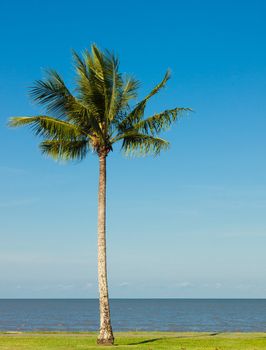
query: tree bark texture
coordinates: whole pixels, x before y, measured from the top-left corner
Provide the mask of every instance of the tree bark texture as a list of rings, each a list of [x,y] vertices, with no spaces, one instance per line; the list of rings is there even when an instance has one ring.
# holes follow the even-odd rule
[[[107,272],[106,249],[106,156],[99,155],[99,181],[98,204],[98,274],[99,296],[100,320],[100,330],[97,341],[98,344],[110,344],[110,345],[114,343],[114,338],[111,325],[110,310],[108,293]]]

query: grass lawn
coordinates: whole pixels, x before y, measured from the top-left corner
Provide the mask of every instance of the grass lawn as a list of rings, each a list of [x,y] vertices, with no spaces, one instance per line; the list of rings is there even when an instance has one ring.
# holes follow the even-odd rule
[[[115,347],[96,346],[96,333],[66,333],[62,332],[58,333],[6,333],[2,332],[0,335],[0,350],[70,350],[99,349],[113,348],[121,350],[136,350],[140,349],[153,350],[159,350],[163,349],[168,350],[226,350],[230,349],[235,350],[266,350],[266,333],[191,333],[157,332],[124,332],[115,334]]]

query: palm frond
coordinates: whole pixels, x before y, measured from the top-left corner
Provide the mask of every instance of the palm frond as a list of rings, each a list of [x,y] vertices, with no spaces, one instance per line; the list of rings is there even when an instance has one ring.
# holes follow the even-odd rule
[[[163,79],[160,83],[156,85],[153,89],[147,96],[145,99],[147,100],[149,99],[157,93],[165,86],[167,82],[170,78],[171,77],[170,70],[167,70]]]
[[[131,156],[138,156],[155,155],[155,156],[159,155],[162,150],[167,150],[169,147],[169,142],[161,138],[150,136],[152,135],[147,135],[136,132],[128,132],[120,138],[123,140],[122,145],[122,149],[126,155]]]
[[[96,73],[93,67],[93,62],[89,52],[85,51],[82,57],[75,53],[73,53],[75,65],[77,76],[77,86],[76,90],[78,94],[78,99],[82,104],[88,110],[89,114],[94,116],[99,124],[101,123],[105,114],[105,99],[104,90],[102,84],[99,80]]]
[[[115,118],[117,109],[117,105],[119,93],[123,83],[121,77],[121,76],[118,72],[118,61],[115,60],[115,58],[112,58],[111,63],[111,72],[112,78],[111,83],[109,88],[110,90],[110,97],[108,99],[106,115],[106,123],[109,125],[111,121]]]
[[[76,72],[77,72],[79,76],[83,76],[86,77],[87,81],[89,78],[89,74],[87,70],[87,67],[84,61],[84,59],[79,56],[75,50],[72,50],[72,55],[75,65]]]
[[[140,82],[134,78],[130,76],[126,76],[124,79],[123,85],[120,91],[120,96],[119,94],[116,112],[116,118],[119,120],[117,117],[121,111],[128,110],[130,101],[133,99],[137,98],[138,93],[137,92],[140,85]]]
[[[60,139],[66,138],[72,140],[79,138],[84,138],[85,136],[79,128],[75,125],[59,119],[54,118],[47,116],[35,116],[31,117],[11,117],[8,125],[11,127],[16,127],[29,125],[32,129],[35,134],[39,136],[53,138],[62,138]]]
[[[50,156],[56,160],[65,160],[67,161],[76,159],[81,160],[85,158],[89,150],[89,145],[87,141],[86,143],[86,140],[81,141],[67,140],[44,140],[40,145],[40,146],[42,153]]]
[[[151,134],[153,135],[158,134],[162,131],[164,131],[168,130],[173,123],[178,119],[182,117],[184,113],[192,110],[189,108],[173,108],[175,109],[166,110],[160,113],[159,113],[140,121],[132,126],[132,130],[133,129],[146,134]]]
[[[94,73],[102,87],[102,91],[104,92],[105,102],[105,123],[107,128],[111,121],[115,118],[117,110],[117,106],[119,102],[119,98],[121,94],[121,90],[123,86],[123,81],[121,73],[119,73],[119,61],[117,57],[112,53],[108,51],[102,52],[95,46],[97,45],[92,45],[92,54],[87,61],[92,74]]]
[[[37,80],[34,85],[30,90],[30,95],[33,100],[42,105],[44,105],[48,113],[54,114],[59,117],[63,117],[67,115],[69,110],[70,104],[74,102],[75,100],[73,96],[68,89],[65,84],[63,80],[58,73],[54,70],[46,70],[46,77],[42,80]]]
[[[34,86],[30,89],[30,94],[34,101],[40,104],[45,106],[48,114],[53,114],[59,118],[66,121],[76,124],[82,129],[89,134],[90,133],[91,125],[97,123],[92,119],[93,114],[88,112],[88,109],[83,105],[82,101],[80,101],[70,93],[65,84],[63,80],[56,71],[52,70],[46,70],[46,79],[36,81]]]
[[[154,88],[142,101],[138,103],[134,109],[130,112],[124,120],[122,120],[118,127],[121,132],[123,132],[130,128],[135,123],[139,122],[143,116],[144,114],[145,108],[148,100],[162,89],[170,78],[170,73],[171,72],[167,71],[162,81],[154,87]]]

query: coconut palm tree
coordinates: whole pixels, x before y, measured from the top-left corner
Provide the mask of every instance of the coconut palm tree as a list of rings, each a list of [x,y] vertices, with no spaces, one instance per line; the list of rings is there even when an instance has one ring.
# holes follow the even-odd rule
[[[134,105],[131,103],[136,99],[139,82],[131,76],[122,75],[119,71],[119,61],[115,55],[107,51],[100,51],[96,45],[92,45],[90,53],[87,49],[80,57],[75,51],[73,54],[76,72],[76,86],[73,94],[67,87],[60,75],[55,70],[48,70],[45,79],[36,81],[30,92],[31,96],[35,102],[44,106],[47,114],[34,116],[14,117],[9,120],[9,127],[30,126],[35,135],[42,137],[40,148],[43,153],[56,159],[66,160],[83,159],[91,152],[96,154],[99,158],[98,225],[98,271],[100,322],[100,329],[97,343],[104,344],[113,344],[114,338],[111,325],[107,278],[106,251],[106,158],[113,149],[113,145],[120,142],[122,150],[128,155],[145,155],[150,154],[157,155],[168,148],[169,143],[163,139],[158,137],[159,133],[169,128],[188,108],[175,108],[144,118],[145,107],[149,99],[163,88],[170,77],[169,71],[166,73],[162,81],[142,100]]]

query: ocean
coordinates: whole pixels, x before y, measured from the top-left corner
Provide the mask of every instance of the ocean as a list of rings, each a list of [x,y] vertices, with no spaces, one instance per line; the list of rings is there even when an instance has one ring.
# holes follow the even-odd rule
[[[113,331],[177,331],[240,332],[266,332],[266,299],[114,299],[110,300]],[[0,299],[0,331],[94,331],[98,329],[99,322],[98,309],[98,300],[94,299]]]

